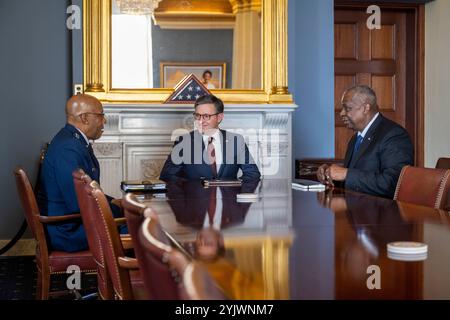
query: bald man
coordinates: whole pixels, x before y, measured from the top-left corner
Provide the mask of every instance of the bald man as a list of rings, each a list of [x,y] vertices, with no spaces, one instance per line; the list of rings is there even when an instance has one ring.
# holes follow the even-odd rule
[[[90,140],[96,140],[101,137],[106,120],[104,116],[102,104],[92,96],[80,94],[70,98],[66,105],[66,114],[67,124],[56,135],[51,142],[45,157],[40,178],[41,187],[37,197],[40,210],[42,215],[64,215],[76,213],[80,211],[75,191],[72,174],[74,170],[81,168],[94,180],[100,181],[100,170],[99,163],[93,152]],[[49,241],[53,249],[68,252],[75,252],[88,249],[88,245],[84,229],[80,220],[75,222],[47,226]],[[121,216],[121,209],[111,203],[114,216]],[[109,202],[113,199],[108,196]]]

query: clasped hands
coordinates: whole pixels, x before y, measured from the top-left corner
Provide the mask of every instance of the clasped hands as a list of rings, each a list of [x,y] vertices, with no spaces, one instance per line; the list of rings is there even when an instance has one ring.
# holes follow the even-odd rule
[[[348,169],[334,164],[330,165],[324,164],[318,168],[317,175],[318,180],[322,183],[327,186],[334,186],[334,182],[332,181],[344,181],[346,178],[347,173]]]

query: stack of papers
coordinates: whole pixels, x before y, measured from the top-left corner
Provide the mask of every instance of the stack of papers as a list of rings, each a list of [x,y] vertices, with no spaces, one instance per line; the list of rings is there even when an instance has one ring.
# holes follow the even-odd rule
[[[326,187],[325,185],[320,183],[316,181],[303,179],[298,179],[292,182],[292,188],[297,190],[308,191],[325,191]]]
[[[137,192],[152,191],[156,191],[165,190],[166,188],[166,183],[160,180],[141,180],[137,181],[122,181],[121,185],[121,189],[125,192]]]

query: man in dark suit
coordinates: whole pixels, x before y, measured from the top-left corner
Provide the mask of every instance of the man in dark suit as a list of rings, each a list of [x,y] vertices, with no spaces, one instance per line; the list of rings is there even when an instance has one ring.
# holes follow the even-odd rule
[[[101,137],[106,120],[104,116],[102,104],[95,97],[80,94],[69,99],[66,105],[66,112],[67,124],[56,135],[51,142],[44,159],[40,180],[40,185],[37,197],[40,210],[42,215],[66,215],[80,212],[73,181],[72,172],[81,167],[93,180],[100,181],[100,167],[89,140],[95,140]],[[80,219],[72,222],[46,226],[50,244],[54,250],[69,252],[81,251],[87,249],[88,245],[84,229]],[[115,216],[121,216],[121,211],[119,207],[111,203],[111,207]],[[114,199],[108,196],[110,202]]]
[[[384,117],[379,111],[376,96],[373,90],[366,86],[356,86],[349,89],[344,93],[341,101],[342,107],[340,115],[347,127],[357,132],[349,142],[344,163],[344,167],[336,165],[322,165],[317,172],[318,179],[323,183],[330,185],[335,181],[344,181],[345,188],[365,193],[383,197],[393,198],[396,186],[401,170],[404,166],[413,164],[413,147],[409,135],[403,127]]]
[[[213,261],[224,253],[225,249],[221,230],[243,224],[251,203],[241,203],[237,201],[236,195],[240,193],[253,193],[258,185],[259,181],[243,182],[241,186],[214,187],[204,188],[200,181],[193,180],[170,184],[168,186],[168,194],[169,202],[178,223],[198,230],[195,242],[195,250],[192,254],[200,259],[208,261]]]
[[[176,183],[172,183],[168,185],[168,194],[169,202],[178,223],[197,229],[211,226],[217,229],[222,229],[232,227],[244,223],[246,215],[250,207],[251,203],[237,202],[236,195],[242,193],[253,193],[256,189],[258,185],[259,181],[244,182],[239,186],[212,187],[206,188],[198,181],[193,180]]]
[[[222,121],[224,117],[224,106],[222,101],[213,95],[206,95],[199,98],[195,103],[195,110],[194,115],[196,130],[189,133],[178,138],[174,145],[172,152],[168,157],[161,172],[160,179],[165,181],[172,182],[182,180],[209,179],[236,179],[239,169],[242,171],[241,180],[258,180],[260,177],[260,173],[254,161],[242,136],[223,130],[219,129],[219,125]]]

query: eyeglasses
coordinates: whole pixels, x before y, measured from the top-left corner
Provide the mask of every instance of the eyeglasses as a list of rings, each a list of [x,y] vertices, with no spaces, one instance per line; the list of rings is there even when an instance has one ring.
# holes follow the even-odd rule
[[[77,116],[82,116],[84,114],[90,114],[97,115],[103,117],[105,117],[105,113],[100,113],[88,112],[84,112],[86,113],[82,113]]]
[[[193,113],[193,117],[194,115],[195,120],[199,120],[203,118],[205,120],[210,120],[211,117],[217,115],[221,113],[209,114],[205,114]]]

